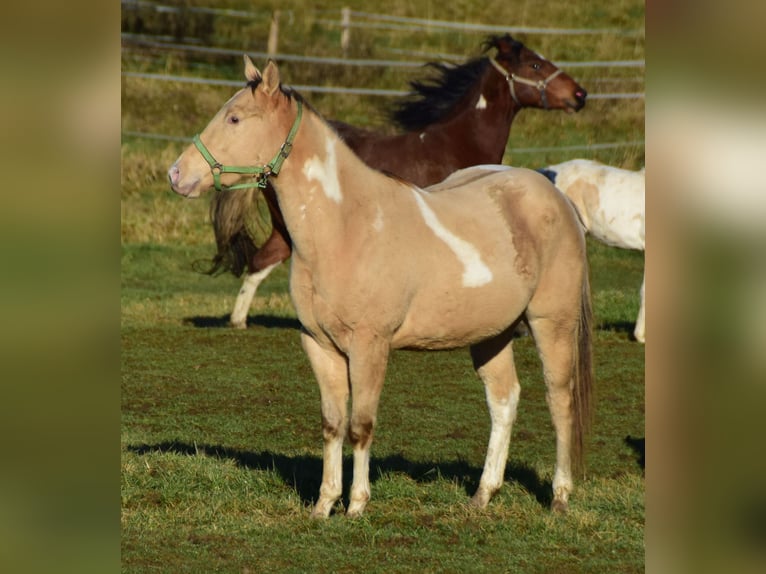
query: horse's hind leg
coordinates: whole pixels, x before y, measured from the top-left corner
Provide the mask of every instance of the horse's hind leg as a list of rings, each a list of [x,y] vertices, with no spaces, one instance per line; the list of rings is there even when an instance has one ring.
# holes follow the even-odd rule
[[[342,448],[347,425],[348,377],[348,369],[345,357],[338,352],[324,349],[310,336],[304,332],[302,336],[303,346],[311,364],[320,388],[323,436],[324,441],[323,454],[323,472],[319,498],[312,512],[314,518],[327,518],[342,493]]]
[[[476,369],[485,386],[486,397],[491,419],[491,430],[484,468],[478,489],[471,501],[472,505],[482,508],[486,506],[493,495],[503,484],[512,427],[516,414],[520,391],[520,386],[514,364],[511,339],[512,329],[502,335],[471,347],[471,355]]]
[[[574,403],[572,393],[577,330],[577,321],[563,321],[559,314],[556,319],[543,317],[529,319],[529,324],[534,336],[543,367],[546,389],[546,397],[556,435],[556,464],[553,481],[553,496],[552,507],[553,511],[566,512],[568,505],[568,499],[573,487],[572,474],[573,427],[574,421]]]

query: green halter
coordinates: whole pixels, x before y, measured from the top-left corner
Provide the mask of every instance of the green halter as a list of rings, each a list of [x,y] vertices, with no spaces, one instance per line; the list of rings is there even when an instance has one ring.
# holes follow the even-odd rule
[[[269,163],[262,166],[230,166],[224,165],[217,161],[201,141],[199,134],[193,136],[193,143],[209,165],[213,176],[215,189],[219,191],[257,187],[262,189],[266,187],[269,176],[278,175],[283,163],[291,151],[295,137],[297,133],[302,116],[302,101],[297,100],[297,115],[285,141],[275,156]],[[227,186],[221,184],[220,177],[221,173],[233,173],[256,176],[256,181]]]

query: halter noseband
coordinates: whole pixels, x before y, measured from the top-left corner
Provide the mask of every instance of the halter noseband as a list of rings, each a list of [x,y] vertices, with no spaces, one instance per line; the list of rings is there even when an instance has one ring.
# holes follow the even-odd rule
[[[266,187],[268,179],[271,175],[277,176],[282,166],[292,149],[294,139],[297,133],[302,116],[302,101],[297,99],[297,115],[285,141],[278,152],[270,162],[262,166],[230,166],[224,165],[217,161],[202,142],[198,133],[193,138],[193,143],[209,165],[214,178],[214,186],[217,191],[249,188],[256,187],[262,189]],[[258,177],[255,182],[237,184],[230,186],[222,186],[220,179],[221,173],[234,173]]]
[[[545,109],[548,109],[547,94],[546,96],[547,85],[563,71],[558,69],[546,78],[542,80],[535,81],[520,77],[512,73],[510,75],[506,69],[499,64],[493,57],[488,57],[489,61],[505,78],[509,86],[512,98],[517,105],[522,106],[515,93],[514,82],[518,82],[535,87],[540,91],[542,103]]]

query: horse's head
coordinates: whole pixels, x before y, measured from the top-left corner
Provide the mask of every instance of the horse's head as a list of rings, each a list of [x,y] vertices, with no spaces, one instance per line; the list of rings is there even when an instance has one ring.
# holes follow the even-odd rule
[[[168,174],[171,187],[175,192],[188,197],[198,197],[203,191],[215,185],[216,189],[236,189],[242,187],[264,186],[269,175],[278,173],[282,163],[289,153],[300,121],[300,115],[296,118],[291,115],[292,106],[283,104],[292,96],[281,89],[279,73],[276,65],[271,60],[265,68],[263,74],[255,67],[249,57],[245,56],[245,74],[248,84],[226,102],[202,132],[194,138],[194,143],[187,148],[169,169]],[[233,185],[244,177],[247,181],[238,185]]]
[[[537,53],[529,49],[509,35],[491,37],[485,43],[486,51],[494,47],[497,51],[496,56],[489,61],[506,77],[514,102],[523,107],[535,107],[549,109],[562,109],[570,113],[578,111],[585,105],[587,93],[574,79]]]

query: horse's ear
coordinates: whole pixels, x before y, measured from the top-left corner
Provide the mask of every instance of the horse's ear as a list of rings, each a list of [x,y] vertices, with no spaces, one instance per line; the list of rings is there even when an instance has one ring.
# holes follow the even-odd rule
[[[247,81],[252,82],[261,79],[261,74],[247,54],[244,54],[243,57],[245,65],[245,74]]]
[[[509,34],[504,34],[506,35],[496,37],[494,45],[498,51],[499,54],[518,57],[522,44],[516,40]]]
[[[272,95],[279,89],[280,81],[280,75],[276,63],[270,59],[264,70],[262,88],[268,95]]]

